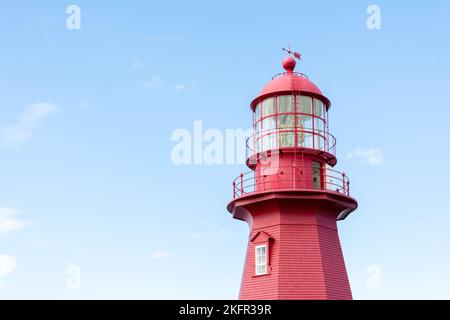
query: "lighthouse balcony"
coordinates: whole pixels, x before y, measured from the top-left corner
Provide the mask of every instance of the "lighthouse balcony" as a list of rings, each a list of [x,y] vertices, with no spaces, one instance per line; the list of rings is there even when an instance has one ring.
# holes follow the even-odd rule
[[[337,171],[326,166],[314,165],[310,167],[294,165],[296,166],[281,166],[274,168],[265,168],[258,171],[250,171],[245,173],[241,173],[233,182],[233,199],[255,193],[292,190],[293,191],[324,191],[336,193],[350,197],[350,183],[348,178],[345,173]]]

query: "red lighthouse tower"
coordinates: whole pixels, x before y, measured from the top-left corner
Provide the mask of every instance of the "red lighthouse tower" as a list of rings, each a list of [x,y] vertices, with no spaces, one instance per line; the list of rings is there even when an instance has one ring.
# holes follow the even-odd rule
[[[357,202],[350,196],[348,179],[346,175],[333,169],[336,164],[336,140],[328,130],[330,102],[314,84],[304,74],[293,72],[297,62],[290,54],[282,62],[285,72],[274,76],[250,105],[253,116],[253,136],[247,140],[247,165],[251,170],[235,179],[233,183],[233,198],[227,208],[234,218],[246,221],[251,228],[239,298],[244,299],[352,299],[351,292],[337,230],[337,221],[344,219],[357,208]],[[301,56],[297,53],[293,53],[297,59]]]

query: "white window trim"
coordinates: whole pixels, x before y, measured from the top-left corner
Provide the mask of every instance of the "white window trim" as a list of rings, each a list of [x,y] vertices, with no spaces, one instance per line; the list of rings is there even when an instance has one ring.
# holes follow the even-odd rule
[[[262,244],[264,245],[259,245],[255,246],[254,264],[255,266],[255,275],[264,275],[268,274],[268,248],[267,244]],[[258,264],[258,259],[257,261],[258,255],[257,253],[259,248],[261,248],[263,247],[265,248],[264,253],[265,251],[265,256],[264,254],[265,260],[262,264]],[[264,271],[260,271],[259,269],[258,267],[262,267],[261,269],[265,270]]]

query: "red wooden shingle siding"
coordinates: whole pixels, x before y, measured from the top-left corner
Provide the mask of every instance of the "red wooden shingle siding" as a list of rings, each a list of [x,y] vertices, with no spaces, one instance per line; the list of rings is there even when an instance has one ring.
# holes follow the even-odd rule
[[[308,222],[304,224],[292,224],[286,219],[287,224],[280,224],[254,229],[251,233],[251,238],[259,231],[264,231],[271,235],[273,239],[269,244],[270,268],[270,275],[255,276],[254,253],[256,245],[260,244],[257,239],[253,243],[249,242],[240,293],[240,299],[348,299],[352,298],[335,222],[331,216],[318,213],[314,223]],[[254,221],[254,227],[259,225],[261,221]],[[267,223],[266,217],[260,216]]]

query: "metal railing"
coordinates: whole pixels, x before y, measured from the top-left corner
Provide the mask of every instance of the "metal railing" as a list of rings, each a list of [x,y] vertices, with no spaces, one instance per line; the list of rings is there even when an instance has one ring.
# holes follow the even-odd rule
[[[334,156],[336,156],[336,138],[331,134],[325,131],[316,129],[292,128],[287,128],[285,129],[271,129],[258,132],[254,134],[246,139],[246,157],[248,158],[260,152],[270,150],[282,148],[297,147],[308,148],[323,151],[329,153]]]
[[[348,196],[350,195],[350,183],[348,178],[345,173],[329,168],[323,168],[314,170],[312,167],[298,166],[281,166],[275,169],[270,167],[244,173],[241,173],[233,182],[233,199],[252,193],[269,191],[284,190],[321,190],[339,193]]]
[[[300,77],[305,79],[309,79],[310,78],[306,75],[302,73],[296,72],[292,72],[289,74],[293,74],[295,76]],[[272,80],[285,76],[289,73],[287,72],[281,72],[283,73],[276,74],[276,75],[272,77]]]

